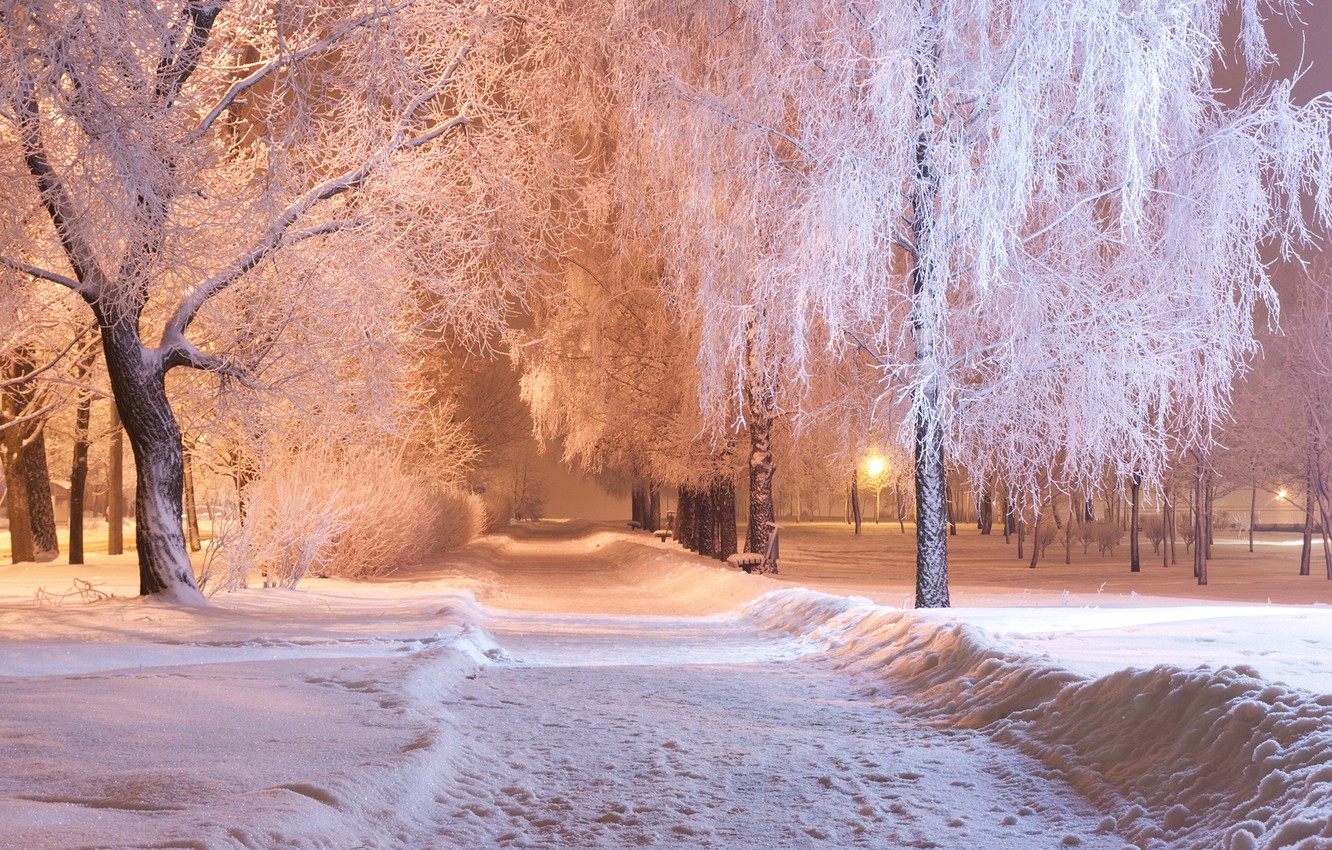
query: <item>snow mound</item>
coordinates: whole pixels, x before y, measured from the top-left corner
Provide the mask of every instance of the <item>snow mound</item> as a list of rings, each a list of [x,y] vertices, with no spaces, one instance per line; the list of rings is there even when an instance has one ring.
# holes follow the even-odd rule
[[[1332,845],[1332,697],[1263,681],[1251,667],[1184,669],[1168,665],[1120,671],[1097,679],[1080,675],[1045,658],[1023,653],[976,626],[935,613],[892,609],[855,599],[796,589],[771,592],[740,609],[748,621],[798,637],[835,666],[855,676],[867,694],[882,698],[898,710],[943,726],[979,729],[1035,758],[1052,779],[1064,780],[1109,815],[1105,826],[1141,848],[1196,848],[1200,850],[1325,850]]]

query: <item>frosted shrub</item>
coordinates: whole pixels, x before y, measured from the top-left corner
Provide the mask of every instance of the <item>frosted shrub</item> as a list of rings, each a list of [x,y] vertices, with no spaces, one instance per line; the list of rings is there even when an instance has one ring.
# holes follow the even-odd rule
[[[1098,521],[1090,524],[1091,532],[1098,546],[1098,550],[1103,556],[1108,554],[1113,557],[1115,547],[1121,543],[1123,532],[1118,524],[1110,521]]]
[[[384,574],[401,564],[417,562],[441,550],[465,544],[481,532],[485,514],[479,497],[448,487],[437,486],[420,475],[404,470],[396,455],[385,450],[338,451],[327,447],[279,453],[268,461],[261,475],[247,487],[245,521],[236,523],[237,511],[226,510],[200,579],[219,590],[246,587],[250,572],[261,571],[265,586],[293,587],[306,575],[362,579]]]
[[[1153,546],[1153,551],[1159,554],[1161,544],[1165,538],[1165,525],[1163,517],[1158,514],[1150,514],[1140,518],[1140,529]]]
[[[1039,548],[1040,557],[1044,558],[1048,547],[1056,538],[1058,529],[1052,521],[1040,523],[1036,530],[1034,543]]]

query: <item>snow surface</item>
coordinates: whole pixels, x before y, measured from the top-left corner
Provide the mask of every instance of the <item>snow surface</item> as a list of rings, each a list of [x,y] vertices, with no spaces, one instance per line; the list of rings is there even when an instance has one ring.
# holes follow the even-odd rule
[[[1332,610],[1327,578],[1291,578],[1290,548],[1268,539],[1256,554],[1222,545],[1209,589],[1193,587],[1186,568],[1155,566],[1134,577],[1121,562],[1091,557],[1029,571],[1001,540],[964,533],[952,541],[955,609],[923,613],[892,606],[910,594],[908,545],[896,527],[869,525],[860,539],[834,524],[784,528],[780,577],[749,576],[641,534],[573,522],[530,524],[372,585],[312,579],[295,591],[253,589],[215,597],[208,608],[180,608],[130,597],[137,585],[131,555],[76,568],[46,563],[0,569],[0,848],[615,848],[657,845],[696,847],[1215,848],[1332,848]],[[73,590],[76,576],[117,597],[86,604]]]

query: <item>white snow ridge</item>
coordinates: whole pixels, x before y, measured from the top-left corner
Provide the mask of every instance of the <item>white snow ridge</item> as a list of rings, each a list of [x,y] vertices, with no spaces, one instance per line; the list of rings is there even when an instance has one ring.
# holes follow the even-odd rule
[[[864,694],[882,698],[895,709],[943,728],[980,729],[1040,761],[1043,777],[1066,783],[1107,814],[1100,827],[1139,847],[1313,850],[1332,846],[1332,697],[1264,681],[1250,666],[1187,670],[1162,664],[1145,670],[1127,669],[1097,678],[1081,676],[1047,659],[1020,653],[977,627],[800,590],[770,592],[747,608],[749,619],[822,644],[834,666],[855,676]]]

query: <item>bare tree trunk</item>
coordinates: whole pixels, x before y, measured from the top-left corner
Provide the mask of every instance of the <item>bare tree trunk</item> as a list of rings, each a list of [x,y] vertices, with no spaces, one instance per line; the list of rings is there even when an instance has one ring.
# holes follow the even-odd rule
[[[1162,514],[1164,539],[1162,551],[1163,568],[1169,567],[1174,555],[1175,527],[1175,520],[1174,507],[1168,489],[1163,498]]]
[[[29,506],[29,520],[36,560],[47,561],[58,556],[58,541],[49,470],[46,454],[45,429],[40,425],[26,442],[19,458],[26,481]]]
[[[16,563],[34,561],[35,553],[29,518],[29,503],[26,476],[22,467],[22,428],[16,426],[0,431],[0,458],[3,462],[6,484],[6,501],[11,541],[11,562]]]
[[[1208,584],[1207,567],[1207,548],[1205,543],[1208,524],[1206,520],[1206,503],[1205,464],[1200,456],[1197,466],[1195,488],[1194,536],[1194,570],[1198,585]]]
[[[692,488],[687,485],[678,485],[677,512],[675,538],[681,545],[688,549],[693,549],[696,544],[694,539],[693,528],[694,501]]]
[[[1254,553],[1254,528],[1256,524],[1256,496],[1257,486],[1256,480],[1251,483],[1251,499],[1248,529],[1248,552]]]
[[[945,478],[946,515],[949,529],[949,536],[956,536],[957,532],[956,517],[957,509],[955,504],[954,489],[954,485],[948,481],[947,475]]]
[[[744,551],[761,553],[766,550],[775,516],[773,506],[773,488],[777,462],[771,450],[771,428],[774,420],[751,402],[749,477],[749,509]]]
[[[772,429],[775,420],[776,402],[772,382],[768,376],[767,364],[761,361],[761,353],[755,348],[756,326],[752,320],[746,328],[745,362],[746,370],[744,395],[750,439],[748,517],[744,551],[758,553],[765,552],[776,519],[773,501],[776,463],[771,446]]]
[[[1166,503],[1168,508],[1169,524],[1168,540],[1169,544],[1169,565],[1177,565],[1177,534],[1178,528],[1176,504],[1169,491],[1167,491]]]
[[[85,393],[80,395],[76,409],[72,464],[71,464],[68,563],[73,564],[84,564],[84,513],[88,464],[90,415],[92,398]]]
[[[1012,506],[1007,487],[1005,487],[1001,498],[1001,510],[1003,514],[1003,529],[1005,544],[1008,545],[1011,541],[1010,539],[1013,528],[1012,515]]]
[[[654,480],[649,483],[649,500],[648,523],[648,530],[654,532],[658,530],[662,527],[661,499],[660,484]]]
[[[1204,486],[1205,510],[1204,516],[1206,529],[1205,545],[1206,560],[1212,559],[1212,546],[1214,542],[1214,510],[1215,488],[1215,478],[1210,470],[1205,473]]]
[[[123,458],[123,435],[119,415],[113,400],[111,415],[111,437],[108,465],[107,521],[108,525],[108,555],[121,555],[124,550],[123,535],[124,509]]]
[[[719,550],[716,531],[716,507],[714,503],[712,488],[704,486],[695,491],[694,527],[697,553],[707,557],[716,557]]]
[[[1071,565],[1072,539],[1075,515],[1077,511],[1074,497],[1071,492],[1068,497],[1070,511],[1069,516],[1064,528],[1065,534],[1065,565]]]
[[[735,482],[729,475],[718,480],[715,485],[715,498],[720,531],[717,557],[723,560],[738,552],[737,518]]]
[[[638,524],[640,528],[645,527],[645,519],[646,489],[639,479],[635,477],[631,489],[631,521]]]
[[[195,581],[180,522],[183,484],[182,436],[165,391],[165,362],[146,356],[139,340],[137,316],[108,314],[103,304],[94,303],[102,333],[103,351],[119,415],[136,461],[136,544],[139,562],[141,595],[164,593],[182,602],[201,604],[205,601]]]
[[[185,513],[185,527],[187,544],[191,552],[199,552],[201,548],[201,540],[196,503],[196,498],[192,468],[192,453],[187,449],[183,450],[183,489]]]
[[[1142,475],[1134,470],[1130,480],[1131,503],[1130,526],[1130,570],[1134,573],[1141,572],[1141,559],[1139,535],[1140,525],[1139,527]]]
[[[862,526],[861,506],[858,482],[858,470],[853,469],[851,474],[850,487],[850,499],[851,509],[854,525],[854,535],[860,535]]]
[[[1035,569],[1037,565],[1040,552],[1040,525],[1042,517],[1038,506],[1034,513],[1034,518],[1032,526],[1032,554],[1028,568]]]
[[[1329,512],[1328,495],[1320,474],[1315,484],[1315,492],[1319,515],[1320,537],[1322,544],[1327,577],[1332,581],[1332,528],[1329,524]]]
[[[978,524],[982,535],[988,536],[992,535],[993,515],[994,510],[993,505],[994,496],[991,487],[987,484],[981,495]]]
[[[895,488],[896,511],[899,524],[900,533],[905,534],[904,518],[905,514],[905,507],[901,490],[901,484],[900,480],[896,480],[894,484]]]

